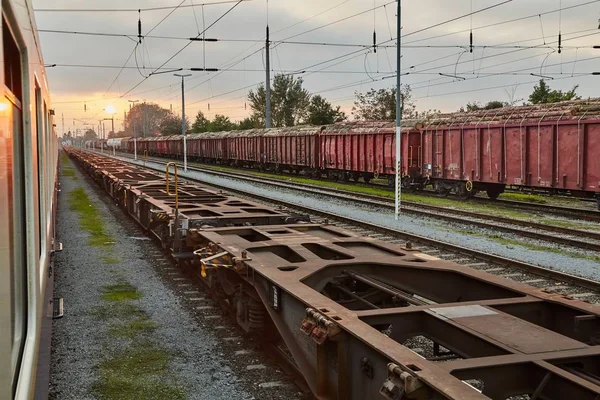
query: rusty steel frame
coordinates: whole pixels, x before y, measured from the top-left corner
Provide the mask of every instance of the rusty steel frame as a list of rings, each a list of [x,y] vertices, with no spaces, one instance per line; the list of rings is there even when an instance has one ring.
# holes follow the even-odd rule
[[[193,255],[185,261],[192,268],[202,271],[208,286],[233,309],[241,327],[268,340],[276,335],[284,341],[312,392],[320,399],[507,399],[526,394],[531,399],[600,399],[600,309],[595,306],[432,257],[400,246],[365,237],[328,225],[308,223],[301,218],[190,184],[180,184],[180,222],[172,219],[172,202],[165,193],[164,177],[124,163],[71,149],[70,154],[82,164],[122,207],[144,227],[153,230],[151,220],[165,214],[173,229],[156,236],[173,248]],[[220,218],[199,216],[198,211],[208,209],[238,211],[233,219],[226,215]],[[420,354],[408,345],[416,337],[433,346]],[[265,213],[259,218],[238,203],[250,204]]]

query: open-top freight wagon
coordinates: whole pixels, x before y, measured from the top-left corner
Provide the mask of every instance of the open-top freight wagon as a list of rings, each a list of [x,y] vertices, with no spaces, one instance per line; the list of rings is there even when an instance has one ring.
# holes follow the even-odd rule
[[[440,115],[426,120],[405,120],[402,124],[402,183],[404,190],[418,190],[431,185],[441,196],[454,192],[465,199],[485,190],[490,198],[495,199],[509,186],[518,188],[543,190],[552,193],[566,193],[578,197],[596,198],[600,209],[600,134],[600,100],[587,100],[551,104],[542,106],[524,106]],[[393,186],[396,171],[395,146],[395,128],[393,122],[347,122],[322,127],[310,126],[195,134],[188,136],[188,157],[205,162],[244,166],[277,172],[284,171],[345,181],[363,179],[366,183],[373,179],[386,179]],[[177,136],[139,139],[138,151],[146,148],[150,154],[179,157],[183,154],[183,136]],[[133,151],[133,142],[129,141],[129,151]]]

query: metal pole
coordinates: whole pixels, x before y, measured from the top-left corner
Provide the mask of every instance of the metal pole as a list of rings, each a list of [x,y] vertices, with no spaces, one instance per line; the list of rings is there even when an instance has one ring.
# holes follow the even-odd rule
[[[182,130],[183,140],[184,162],[184,172],[187,172],[187,138],[185,126],[185,101],[184,80],[184,76],[182,76],[181,79],[182,101]]]
[[[132,122],[133,124],[133,132],[134,150],[134,160],[137,160],[137,135],[135,122],[135,118],[134,117]],[[133,106],[140,100],[129,100],[130,104],[130,114],[133,107],[132,108],[132,104]]]
[[[186,130],[185,109],[185,101],[184,78],[190,76],[192,74],[187,74],[183,75],[179,74],[173,74],[176,76],[181,77],[182,104],[182,128],[183,142],[184,172],[187,172],[187,139]]]
[[[271,107],[271,95],[270,80],[271,82],[270,75],[270,44],[269,31],[269,27],[267,24],[266,31],[266,47],[265,45],[266,51],[266,80],[265,84],[266,96],[266,107],[265,124],[266,128],[271,128],[272,124]]]
[[[401,185],[402,176],[401,169],[402,165],[401,158],[401,122],[402,116],[401,93],[401,0],[397,0],[397,71],[396,94],[396,177],[395,182],[396,186],[395,195],[395,219],[398,220],[401,206]]]

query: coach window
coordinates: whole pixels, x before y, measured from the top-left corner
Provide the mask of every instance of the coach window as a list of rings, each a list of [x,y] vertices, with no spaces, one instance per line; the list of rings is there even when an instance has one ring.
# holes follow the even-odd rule
[[[25,236],[25,193],[23,152],[22,73],[22,59],[20,50],[5,17],[3,16],[2,37],[4,64],[4,94],[0,104],[0,241],[0,265],[7,265],[10,274],[11,336],[12,343],[11,366],[13,392],[15,387],[17,373],[24,347],[27,317],[26,278],[26,260],[24,256]]]

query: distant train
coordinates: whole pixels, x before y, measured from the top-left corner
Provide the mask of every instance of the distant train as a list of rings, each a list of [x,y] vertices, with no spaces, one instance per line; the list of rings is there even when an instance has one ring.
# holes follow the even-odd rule
[[[50,361],[50,340],[54,310],[59,312],[61,302],[53,300],[53,254],[62,247],[55,240],[55,222],[57,187],[58,141],[55,132],[47,79],[34,17],[32,0],[4,0],[2,4],[2,60],[0,77],[3,94],[0,104],[0,222],[0,359],[0,399],[47,398]]]
[[[583,198],[596,198],[600,208],[600,100],[586,100],[539,106],[506,107],[501,109],[441,115],[425,121],[404,120],[402,130],[402,187],[406,191],[419,190],[431,185],[442,196],[453,192],[464,198],[468,198],[483,190],[494,200],[508,187],[542,190],[552,193],[564,193]],[[310,126],[211,133],[189,134],[187,138],[188,157],[203,162],[242,166],[275,172],[286,171],[316,177],[326,176],[339,181],[385,179],[393,187],[395,176],[395,132],[393,122],[352,122],[320,127]],[[138,137],[137,152],[181,159],[183,152],[183,136]],[[133,138],[124,138],[113,142],[116,148],[133,153]]]

